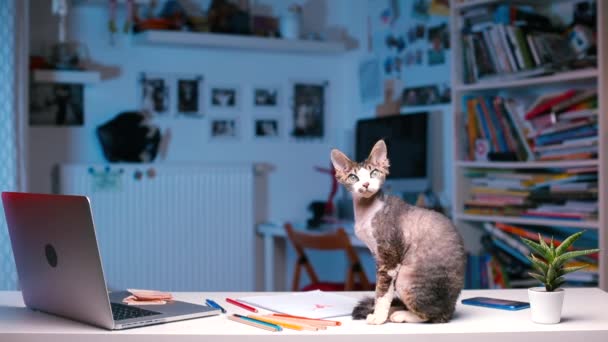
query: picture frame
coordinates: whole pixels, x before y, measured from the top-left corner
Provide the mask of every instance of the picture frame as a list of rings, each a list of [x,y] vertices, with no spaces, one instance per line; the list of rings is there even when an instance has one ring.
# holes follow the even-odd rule
[[[204,77],[201,75],[175,75],[175,88],[176,92],[175,96],[176,102],[176,113],[181,116],[188,117],[194,117],[196,118],[204,116],[204,101],[205,97],[204,86]]]
[[[209,136],[212,141],[234,141],[239,140],[241,136],[241,132],[240,121],[237,117],[215,117],[209,119]]]
[[[292,98],[292,121],[291,136],[300,139],[302,138],[323,139],[325,132],[327,105],[328,104],[327,97],[329,81],[295,80],[291,82]]]
[[[276,140],[281,137],[282,125],[282,120],[278,117],[268,117],[258,117],[254,118],[253,123],[253,135],[255,139],[266,140]]]
[[[175,114],[174,106],[175,88],[173,75],[166,73],[142,73],[139,80],[139,85],[140,109],[156,117],[169,117]]]
[[[228,112],[232,112],[240,110],[242,100],[240,87],[235,85],[229,85],[218,84],[209,86],[208,105],[209,109],[215,112],[223,111]]]
[[[84,126],[84,92],[82,84],[60,83],[32,83],[30,87],[30,97],[29,124],[32,126]]]
[[[254,109],[258,109],[266,111],[272,110],[274,111],[278,111],[282,104],[281,87],[277,85],[255,85],[252,90],[252,105]]]

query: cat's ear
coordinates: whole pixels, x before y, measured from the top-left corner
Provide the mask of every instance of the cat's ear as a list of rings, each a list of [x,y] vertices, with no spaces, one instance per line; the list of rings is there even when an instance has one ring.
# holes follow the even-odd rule
[[[387,155],[387,148],[384,140],[379,140],[373,147],[368,158],[368,162],[377,167],[382,168],[385,173],[388,173],[388,168],[390,164]]]
[[[379,140],[373,147],[368,158],[372,163],[381,163],[382,161],[387,159],[387,148],[385,143],[384,140]]]
[[[348,169],[350,169],[350,168],[353,163],[346,155],[337,149],[333,149],[331,152],[331,160],[333,165],[337,172],[338,171],[343,172]]]

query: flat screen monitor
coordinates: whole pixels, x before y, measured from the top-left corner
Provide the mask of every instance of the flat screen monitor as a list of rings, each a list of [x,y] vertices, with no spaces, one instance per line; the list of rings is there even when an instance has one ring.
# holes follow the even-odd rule
[[[428,145],[428,113],[413,113],[415,114],[399,115],[359,120],[356,125],[356,131],[355,138],[356,142],[355,153],[357,161],[361,162],[368,157],[372,147],[380,139],[384,139],[387,145],[390,168],[386,183],[387,188],[394,192],[405,193],[417,193],[428,190],[430,186],[430,174],[429,163],[430,159]]]

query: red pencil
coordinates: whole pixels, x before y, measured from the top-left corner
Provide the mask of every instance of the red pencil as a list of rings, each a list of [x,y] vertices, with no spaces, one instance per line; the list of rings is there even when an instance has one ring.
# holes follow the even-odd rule
[[[259,311],[255,308],[250,306],[233,299],[229,298],[225,298],[227,302],[240,307],[247,310],[258,313],[257,312]]]

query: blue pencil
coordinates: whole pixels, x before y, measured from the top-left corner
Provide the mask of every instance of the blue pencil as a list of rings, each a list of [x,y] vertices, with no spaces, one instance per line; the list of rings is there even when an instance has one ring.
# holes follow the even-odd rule
[[[215,308],[220,309],[222,313],[226,313],[226,310],[221,306],[214,301],[210,299],[206,299],[206,301],[207,305],[208,305]]]

